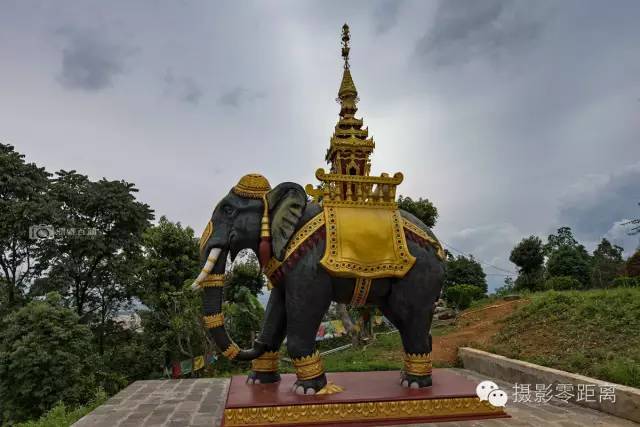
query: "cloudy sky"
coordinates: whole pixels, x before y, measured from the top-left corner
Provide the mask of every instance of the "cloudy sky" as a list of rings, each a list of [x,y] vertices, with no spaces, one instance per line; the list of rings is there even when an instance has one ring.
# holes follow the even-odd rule
[[[315,168],[326,166],[322,160],[339,110],[335,100],[341,74],[339,38],[341,26],[347,20],[352,30],[351,70],[361,99],[359,110],[376,142],[372,172],[404,172],[401,194],[432,199],[441,214],[434,231],[454,251],[472,253],[483,262],[492,288],[502,283],[506,271],[516,270],[508,260],[510,250],[521,238],[534,233],[544,237],[561,225],[569,225],[589,249],[604,235],[624,247],[627,255],[638,246],[638,237],[628,236],[622,222],[640,215],[640,1],[512,1],[494,0],[408,1],[269,1],[210,2],[206,1],[4,1],[0,2],[0,138],[49,171],[75,169],[96,178],[123,179],[137,184],[140,199],[153,207],[157,213],[201,231],[214,205],[244,173],[261,172],[274,184],[284,181],[313,184]]]

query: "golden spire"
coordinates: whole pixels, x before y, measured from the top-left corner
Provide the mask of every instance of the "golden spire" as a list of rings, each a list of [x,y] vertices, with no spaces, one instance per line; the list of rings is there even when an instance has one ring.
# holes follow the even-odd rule
[[[363,176],[368,175],[370,167],[369,157],[374,147],[374,141],[368,137],[368,130],[362,128],[364,120],[354,118],[357,111],[358,94],[350,72],[349,56],[350,50],[350,35],[349,26],[345,23],[342,28],[342,57],[344,61],[343,74],[336,101],[340,103],[339,119],[332,137],[330,147],[325,158],[332,166],[333,173],[352,174]]]

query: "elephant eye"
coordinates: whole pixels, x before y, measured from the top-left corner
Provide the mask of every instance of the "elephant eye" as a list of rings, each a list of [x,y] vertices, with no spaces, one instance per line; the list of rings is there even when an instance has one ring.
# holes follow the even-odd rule
[[[234,212],[234,208],[229,205],[224,205],[222,209],[225,215],[230,216],[232,216]]]

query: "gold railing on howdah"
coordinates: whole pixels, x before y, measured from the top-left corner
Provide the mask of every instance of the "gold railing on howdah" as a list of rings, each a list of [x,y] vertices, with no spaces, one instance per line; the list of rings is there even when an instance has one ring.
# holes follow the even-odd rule
[[[316,189],[309,183],[305,188],[306,192],[316,201],[320,201],[324,204],[329,203],[336,203],[348,205],[358,205],[396,207],[396,188],[403,180],[403,173],[397,172],[391,177],[385,173],[380,176],[370,176],[350,175],[326,173],[323,168],[319,168],[314,176],[322,182]]]

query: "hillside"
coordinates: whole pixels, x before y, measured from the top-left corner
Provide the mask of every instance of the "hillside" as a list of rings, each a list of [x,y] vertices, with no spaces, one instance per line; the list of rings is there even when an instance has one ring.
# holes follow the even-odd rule
[[[477,347],[509,357],[635,387],[640,387],[640,288],[618,288],[604,290],[549,292],[538,293],[530,296],[530,303],[522,307],[502,321],[500,331],[486,344]]]

